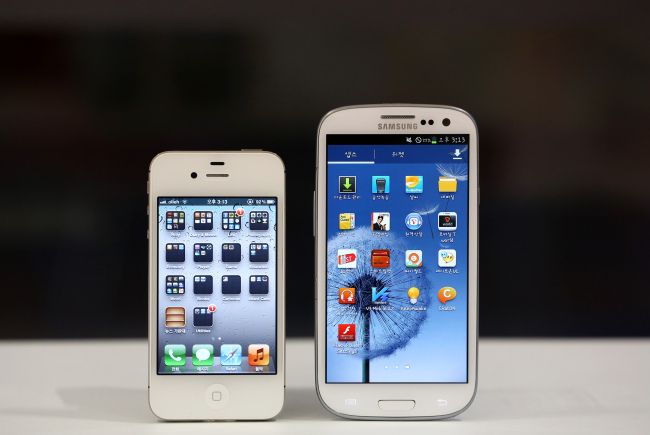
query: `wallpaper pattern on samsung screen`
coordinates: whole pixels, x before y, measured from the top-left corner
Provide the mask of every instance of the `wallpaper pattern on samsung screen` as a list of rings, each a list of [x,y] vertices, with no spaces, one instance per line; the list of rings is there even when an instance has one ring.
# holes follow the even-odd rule
[[[467,383],[467,373],[468,215],[469,135],[409,136],[403,135],[327,135],[327,318],[326,383]]]
[[[158,197],[158,374],[276,374],[275,364],[277,347],[276,290],[277,264],[276,247],[277,233],[276,222],[277,198],[191,197],[176,198]]]

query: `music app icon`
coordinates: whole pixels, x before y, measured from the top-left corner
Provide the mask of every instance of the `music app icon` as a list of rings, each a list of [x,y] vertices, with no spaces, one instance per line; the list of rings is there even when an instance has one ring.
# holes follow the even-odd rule
[[[269,365],[270,357],[269,346],[265,344],[250,344],[248,350],[248,359],[249,365],[254,366],[265,366]]]
[[[339,288],[339,303],[342,304],[354,304],[355,302],[355,288]]]

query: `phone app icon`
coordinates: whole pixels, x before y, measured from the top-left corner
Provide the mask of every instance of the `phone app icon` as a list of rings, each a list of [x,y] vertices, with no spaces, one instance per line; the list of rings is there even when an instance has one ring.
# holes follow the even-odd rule
[[[198,275],[194,277],[194,286],[193,288],[194,294],[199,294],[204,295],[213,293],[213,277],[209,275]]]
[[[438,253],[438,263],[439,267],[456,267],[456,251],[452,249],[441,249]]]
[[[237,243],[232,244],[224,243],[222,246],[222,262],[226,263],[231,262],[237,262],[237,263],[241,262],[241,245]]]
[[[169,243],[171,244],[166,244],[166,262],[185,262],[185,244],[173,244]]]
[[[186,364],[186,349],[184,345],[166,345],[164,349],[164,361],[166,366],[182,366]]]
[[[194,345],[192,349],[193,355],[192,361],[194,366],[212,366],[214,363],[214,350],[212,345],[206,344],[198,344]]]
[[[390,267],[390,251],[387,249],[376,249],[371,251],[371,264],[373,268],[386,268]]]
[[[213,262],[213,245],[208,243],[209,244],[194,244],[194,261],[198,263]]]
[[[249,365],[254,366],[265,366],[269,365],[270,359],[270,355],[269,346],[265,344],[250,344],[248,350],[248,359]]]
[[[405,263],[406,267],[421,267],[422,265],[422,251],[420,250],[407,250],[406,253],[406,258]]]
[[[390,231],[390,213],[386,212],[374,212],[371,217],[372,229],[374,231]]]
[[[194,229],[202,231],[207,230],[213,230],[213,213],[209,211],[194,211]]]
[[[439,212],[438,215],[438,227],[439,231],[456,231],[457,227],[457,214],[454,212]]]
[[[357,253],[356,249],[338,249],[338,268],[357,268]]]
[[[342,304],[354,304],[356,300],[355,295],[355,288],[339,288],[339,303]]]
[[[221,365],[232,366],[240,366],[242,361],[242,349],[241,345],[237,344],[223,344],[220,349],[220,361]]]
[[[405,176],[405,183],[406,193],[423,193],[423,176]]]
[[[356,193],[356,176],[339,176],[339,193]]]
[[[456,192],[457,190],[457,180],[456,178],[446,177],[439,177],[439,192]]]
[[[166,214],[166,230],[185,230],[185,212],[180,211],[167,211]]]
[[[339,341],[356,341],[356,324],[338,324],[338,337]]]
[[[268,276],[264,275],[251,275],[249,282],[249,294],[254,295],[269,294],[269,285]]]
[[[350,230],[355,228],[355,214],[353,213],[343,213],[339,215],[339,229],[344,230]]]
[[[249,219],[250,230],[255,231],[264,231],[269,229],[269,212],[250,212]]]
[[[225,212],[222,212],[222,229],[227,230],[236,231],[241,230],[241,216],[235,211],[229,211]]]
[[[385,194],[390,193],[390,176],[372,176],[372,193],[381,194]]]
[[[194,307],[193,323],[194,327],[211,327],[213,324],[213,314],[215,310],[210,307]]]
[[[249,245],[249,262],[269,262],[269,247],[267,243],[258,243],[256,244],[254,243]]]
[[[231,294],[229,295],[241,294],[241,277],[237,275],[222,275],[222,294]]]
[[[446,304],[446,302],[455,298],[457,294],[455,289],[450,287],[444,287],[440,289],[438,293],[438,297],[441,303]]]
[[[167,307],[165,310],[165,327],[170,328],[181,328],[185,327],[185,307]]]
[[[166,294],[185,294],[185,277],[178,275],[173,275],[171,276],[166,276]]]
[[[405,220],[406,227],[413,231],[419,229],[422,225],[423,220],[422,219],[421,215],[417,213],[412,213],[408,214]]]

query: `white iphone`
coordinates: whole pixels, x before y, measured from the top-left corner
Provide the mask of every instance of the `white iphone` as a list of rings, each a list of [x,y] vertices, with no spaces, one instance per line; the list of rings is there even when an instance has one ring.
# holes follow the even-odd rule
[[[247,420],[270,419],[279,413],[284,404],[285,370],[284,270],[285,266],[285,171],[283,163],[277,155],[268,152],[243,150],[236,152],[166,152],[155,157],[150,166],[148,187],[149,201],[149,401],[152,412],[164,420]]]
[[[318,395],[327,410],[344,417],[374,419],[436,419],[457,415],[469,406],[475,394],[477,379],[478,223],[478,136],[476,124],[467,112],[453,107],[421,105],[373,105],[345,107],[331,111],[321,121],[318,132],[316,204],[316,379]]]

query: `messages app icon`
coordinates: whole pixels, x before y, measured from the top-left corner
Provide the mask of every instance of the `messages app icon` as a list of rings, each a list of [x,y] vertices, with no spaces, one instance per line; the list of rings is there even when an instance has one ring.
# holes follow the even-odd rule
[[[164,349],[164,361],[166,366],[184,366],[186,362],[186,349],[184,345],[166,345]]]
[[[212,345],[204,345],[198,344],[193,346],[193,366],[212,366],[214,361],[213,359],[214,351]]]

